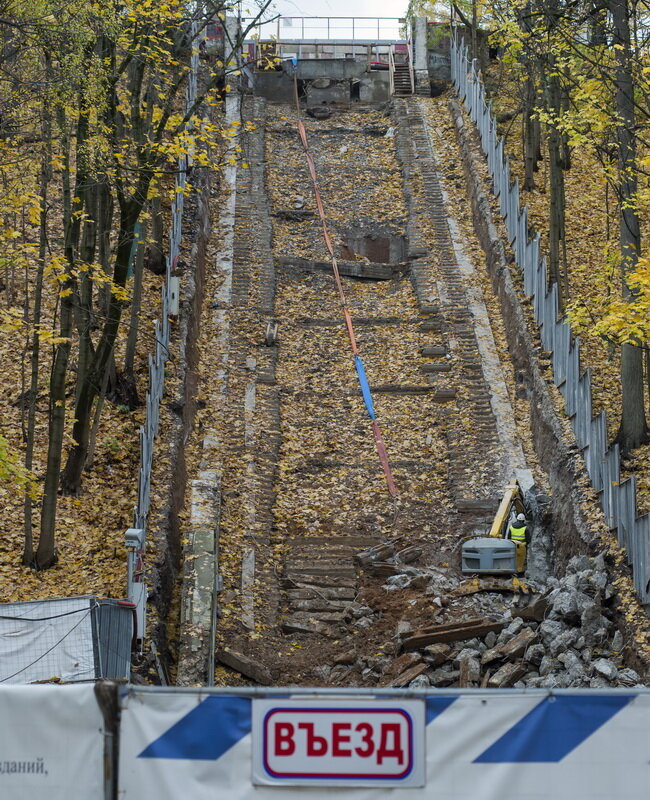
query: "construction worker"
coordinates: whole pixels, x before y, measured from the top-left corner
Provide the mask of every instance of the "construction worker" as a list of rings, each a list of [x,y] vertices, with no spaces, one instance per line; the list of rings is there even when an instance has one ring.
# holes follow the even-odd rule
[[[524,572],[527,552],[527,545],[530,539],[530,536],[524,513],[519,513],[515,521],[509,526],[505,536],[506,539],[510,539],[516,543],[516,562],[517,572]]]

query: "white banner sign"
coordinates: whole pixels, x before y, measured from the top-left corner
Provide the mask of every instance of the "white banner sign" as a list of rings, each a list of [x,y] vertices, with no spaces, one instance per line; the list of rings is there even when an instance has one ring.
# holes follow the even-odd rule
[[[92,684],[68,686],[46,685],[4,686],[0,688],[0,799],[5,800],[71,800],[78,797],[87,800],[101,800],[104,796],[104,721],[96,701]]]
[[[244,694],[184,693],[130,689],[123,702],[120,755],[120,798],[127,800],[277,800],[289,798],[379,800],[509,800],[648,800],[650,796],[650,691],[636,689],[601,692],[593,690],[551,693],[542,691],[470,692],[431,694],[415,702],[423,707],[426,722],[424,780],[415,786],[405,781],[419,773],[417,710],[407,712],[413,720],[413,739],[396,709],[407,709],[410,702],[381,696],[327,697],[268,697],[260,701]],[[363,785],[348,785],[356,773]]]
[[[253,700],[253,783],[262,785],[403,786],[424,786],[424,704],[422,700],[367,700],[293,700]]]

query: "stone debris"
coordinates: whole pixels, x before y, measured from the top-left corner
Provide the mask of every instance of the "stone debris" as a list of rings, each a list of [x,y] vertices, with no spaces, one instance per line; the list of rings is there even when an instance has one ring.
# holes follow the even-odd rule
[[[598,658],[590,664],[594,672],[610,681],[614,681],[618,674],[618,670],[615,664],[611,660],[604,658]]]
[[[562,579],[550,578],[545,587],[536,587],[533,599],[524,607],[505,609],[500,620],[487,617],[460,619],[416,629],[406,620],[398,622],[395,635],[397,657],[390,660],[384,670],[379,664],[373,672],[372,681],[398,687],[411,687],[556,688],[586,687],[600,689],[616,686],[635,686],[641,683],[639,673],[623,664],[624,642],[622,634],[613,628],[607,605],[609,583],[602,559],[576,556],[569,563],[567,573]],[[429,581],[424,596],[432,596],[431,588],[443,582],[450,597],[460,598],[477,593],[467,591],[468,582],[460,583],[460,592],[454,592],[453,580],[433,567],[390,576],[383,588],[390,592],[394,586],[413,586],[413,580],[425,578]],[[446,596],[442,605],[433,605],[434,615],[448,613],[449,602]],[[500,599],[503,593],[495,592],[485,596]]]

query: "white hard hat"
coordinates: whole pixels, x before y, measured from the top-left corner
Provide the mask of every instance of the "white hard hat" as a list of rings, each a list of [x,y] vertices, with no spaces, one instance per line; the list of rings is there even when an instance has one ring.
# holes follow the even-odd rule
[[[517,516],[517,521],[525,521],[525,516],[523,513],[519,513]]]

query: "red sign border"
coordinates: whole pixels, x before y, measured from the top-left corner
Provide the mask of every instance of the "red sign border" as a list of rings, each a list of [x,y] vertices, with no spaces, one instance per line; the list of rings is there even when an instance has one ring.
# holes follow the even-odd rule
[[[409,776],[414,768],[414,743],[413,720],[410,714],[406,710],[398,708],[318,708],[314,707],[296,708],[278,707],[268,710],[264,716],[262,732],[263,736],[263,766],[268,775],[279,780],[286,779],[304,779],[343,780],[350,779],[386,781],[403,780]],[[406,719],[408,730],[408,761],[407,768],[402,772],[398,774],[350,773],[337,774],[329,773],[277,773],[268,765],[267,754],[268,735],[267,731],[269,719],[276,713],[324,713],[369,714],[390,713],[400,715]]]

